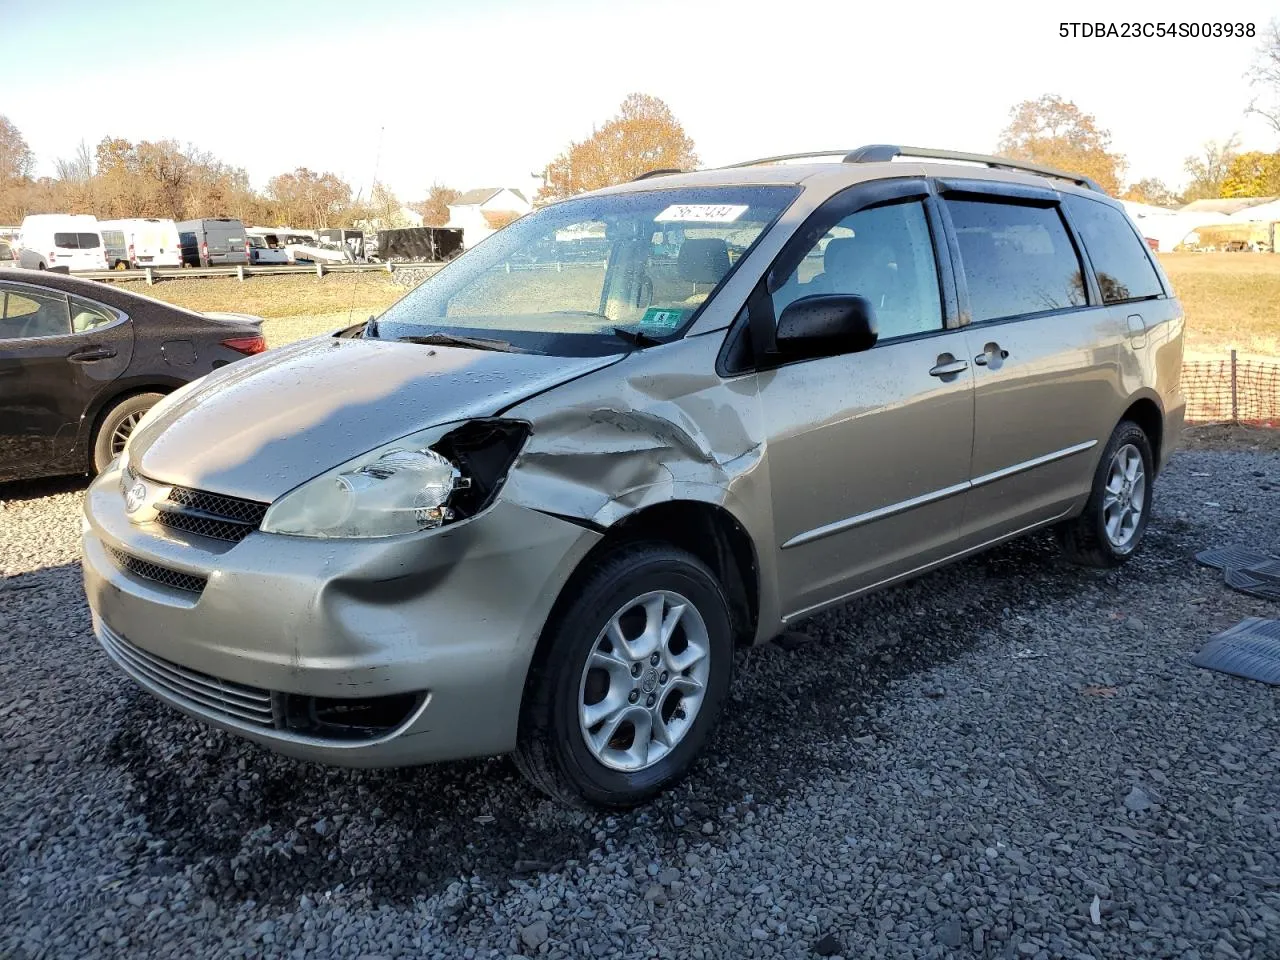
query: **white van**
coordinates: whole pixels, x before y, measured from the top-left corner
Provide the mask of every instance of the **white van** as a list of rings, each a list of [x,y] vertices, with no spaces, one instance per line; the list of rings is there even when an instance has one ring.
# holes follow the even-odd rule
[[[129,218],[100,221],[100,229],[105,230],[120,230],[124,235],[128,262],[131,267],[140,268],[151,266],[158,267],[182,267],[182,254],[178,228],[173,219],[159,218]]]
[[[73,271],[104,270],[108,267],[98,221],[93,215],[39,214],[26,216],[20,229],[19,242],[21,263],[24,268],[44,270],[62,268]]]

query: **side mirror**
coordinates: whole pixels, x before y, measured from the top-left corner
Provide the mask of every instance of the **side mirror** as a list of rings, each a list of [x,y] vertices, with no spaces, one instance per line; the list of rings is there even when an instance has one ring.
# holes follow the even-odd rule
[[[815,295],[803,297],[787,305],[778,321],[776,336],[777,351],[784,356],[822,356],[865,351],[877,344],[878,330],[872,306],[866,298],[858,295]]]

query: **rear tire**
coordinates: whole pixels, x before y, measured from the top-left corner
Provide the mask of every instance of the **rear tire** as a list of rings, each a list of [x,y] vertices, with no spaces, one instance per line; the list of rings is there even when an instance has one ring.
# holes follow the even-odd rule
[[[1073,563],[1104,568],[1114,567],[1129,560],[1140,546],[1150,517],[1152,505],[1153,456],[1149,440],[1142,428],[1132,421],[1124,420],[1116,427],[1098,463],[1090,496],[1080,516],[1059,526],[1055,532],[1064,555]]]
[[[94,473],[100,473],[122,452],[124,444],[143,416],[162,398],[162,394],[150,392],[127,397],[108,409],[102,416],[93,440],[92,468]]]
[[[523,774],[542,791],[565,804],[623,808],[642,803],[685,776],[712,730],[729,688],[734,661],[729,607],[720,584],[704,564],[690,553],[658,542],[628,545],[603,559],[585,579],[571,584],[559,609],[553,615],[526,684],[515,762]]]

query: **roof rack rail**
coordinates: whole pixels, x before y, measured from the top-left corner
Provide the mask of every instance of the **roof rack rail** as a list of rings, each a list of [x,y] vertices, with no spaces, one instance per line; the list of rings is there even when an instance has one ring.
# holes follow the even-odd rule
[[[1106,193],[1097,182],[1088,177],[1037,164],[989,155],[939,149],[882,144],[873,144],[856,148],[786,154],[731,164],[726,169],[749,167],[791,160],[841,156],[844,163],[886,162],[898,157],[959,161],[983,164],[991,168],[1026,172],[1070,182],[1101,193]]]
[[[687,172],[677,168],[659,168],[647,171],[633,178],[630,182],[634,182],[660,176],[679,174]]]
[[[989,155],[922,147],[877,144],[864,146],[849,152],[844,158],[844,162],[853,163],[888,161],[900,156],[923,159],[932,159],[980,163],[992,168],[1034,173],[1043,176],[1068,181],[1101,193],[1106,193],[1097,182],[1085,176],[1034,163]]]

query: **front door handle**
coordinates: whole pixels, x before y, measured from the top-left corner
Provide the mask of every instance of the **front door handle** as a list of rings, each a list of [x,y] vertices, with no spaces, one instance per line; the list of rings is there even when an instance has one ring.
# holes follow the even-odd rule
[[[998,343],[990,342],[984,345],[984,352],[974,357],[974,363],[979,366],[988,366],[994,369],[998,369],[1004,359],[1008,358],[1010,352],[1001,348]]]
[[[118,353],[113,349],[98,347],[100,348],[88,348],[68,355],[67,360],[74,363],[86,363],[106,359],[114,358]]]
[[[940,362],[929,371],[930,376],[942,378],[954,376],[968,369],[969,363],[964,360],[951,360],[946,362],[940,357]]]

